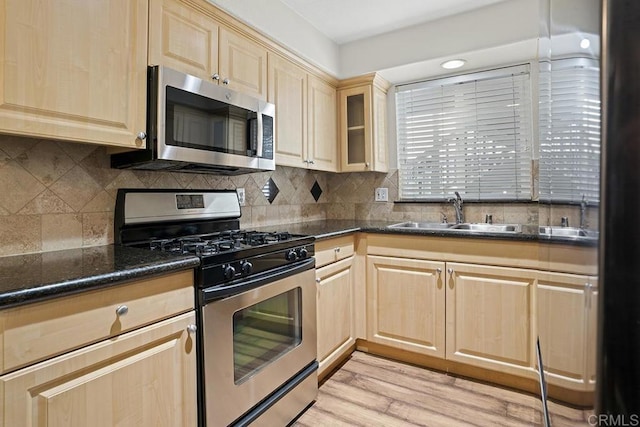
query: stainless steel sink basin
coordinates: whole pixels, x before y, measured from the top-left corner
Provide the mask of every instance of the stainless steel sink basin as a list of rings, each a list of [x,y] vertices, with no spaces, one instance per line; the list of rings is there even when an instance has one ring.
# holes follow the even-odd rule
[[[451,230],[458,230],[475,233],[522,233],[522,228],[520,224],[498,224],[476,223],[462,223],[451,226]]]
[[[540,235],[547,237],[560,237],[564,238],[585,239],[598,239],[599,233],[596,231],[573,227],[551,226],[541,226],[539,230]]]
[[[429,222],[403,222],[401,223],[395,224],[388,226],[388,228],[397,229],[408,229],[437,230],[447,229],[456,224],[447,223]]]
[[[478,233],[520,233],[522,229],[520,224],[496,224],[474,223],[463,223],[459,224],[445,223],[413,222],[404,222],[388,226],[388,228],[393,229],[418,230],[434,230],[463,232]]]

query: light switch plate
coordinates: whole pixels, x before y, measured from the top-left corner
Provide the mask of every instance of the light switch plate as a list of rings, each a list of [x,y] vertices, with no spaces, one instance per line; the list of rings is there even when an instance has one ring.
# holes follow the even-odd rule
[[[245,198],[245,189],[243,188],[237,188],[236,191],[237,193],[240,206],[245,206],[246,201]]]
[[[388,188],[384,187],[379,187],[375,189],[375,201],[383,202],[387,202],[388,200]]]

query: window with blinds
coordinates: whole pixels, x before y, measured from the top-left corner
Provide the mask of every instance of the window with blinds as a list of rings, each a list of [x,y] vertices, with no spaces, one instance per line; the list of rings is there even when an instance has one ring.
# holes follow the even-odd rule
[[[571,58],[542,63],[540,71],[540,119],[540,200],[550,202],[579,202],[583,197],[589,202],[599,202],[600,138],[600,77],[598,61],[586,58]]]
[[[399,86],[396,90],[397,129],[400,199],[406,201],[442,201],[458,191],[465,200],[531,200],[532,177],[531,172],[531,90],[529,66],[523,65]]]

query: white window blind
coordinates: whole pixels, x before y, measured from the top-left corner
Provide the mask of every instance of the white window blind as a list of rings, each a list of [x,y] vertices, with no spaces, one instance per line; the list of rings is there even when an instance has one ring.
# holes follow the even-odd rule
[[[531,95],[529,65],[523,65],[400,86],[396,89],[397,129],[400,199],[405,200],[428,201],[442,201],[458,191],[465,200],[531,200]]]
[[[576,202],[581,200],[583,196],[590,202],[599,202],[600,126],[600,81],[598,60],[584,58],[571,58],[542,63],[540,73],[540,199],[544,201],[569,202]]]

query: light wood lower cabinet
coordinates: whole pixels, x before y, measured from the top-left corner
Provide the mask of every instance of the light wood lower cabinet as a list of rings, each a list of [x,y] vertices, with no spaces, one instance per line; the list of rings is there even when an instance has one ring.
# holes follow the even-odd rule
[[[353,256],[320,268],[316,270],[317,292],[317,355],[319,363],[319,375],[321,376],[331,369],[333,363],[339,360],[355,343],[354,323]]]
[[[511,242],[369,234],[366,240],[366,342],[359,342],[357,347],[412,362],[538,392],[538,370],[536,358],[536,340],[539,335],[547,381],[554,388],[551,392],[553,397],[575,404],[588,405],[595,387],[597,324],[597,278],[592,275],[593,267],[588,261],[581,268],[581,259],[592,259],[595,248],[570,247],[564,256],[541,260],[534,256],[539,249],[536,242]],[[541,269],[548,266],[563,272],[548,272]],[[553,252],[562,253],[562,245],[556,245]],[[582,270],[584,274],[572,274]]]
[[[512,374],[535,377],[534,365],[535,335],[533,308],[534,295],[537,271],[531,270],[466,264],[447,262],[446,299],[446,358],[453,361]]]
[[[380,256],[367,256],[367,340],[372,342],[418,353],[441,357],[445,357],[445,263]]]
[[[0,396],[4,411],[0,420],[0,426],[10,427],[37,426],[195,426],[197,421],[196,398],[196,358],[194,336],[188,332],[188,326],[195,323],[195,316],[193,311],[175,317],[22,369],[0,377]]]
[[[78,294],[0,310],[0,384],[0,427],[45,426],[193,426],[197,424],[195,326],[193,270],[184,270],[146,278]]]
[[[540,272],[537,287],[537,321],[542,357],[547,383],[581,391],[594,389],[595,375],[596,332],[597,294],[594,290],[597,284],[594,277],[587,276]]]
[[[321,378],[328,374],[351,350],[355,345],[356,335],[355,318],[356,320],[355,263],[354,235],[348,235],[328,239],[318,240],[315,245],[317,296],[317,357],[319,364],[318,376]]]

